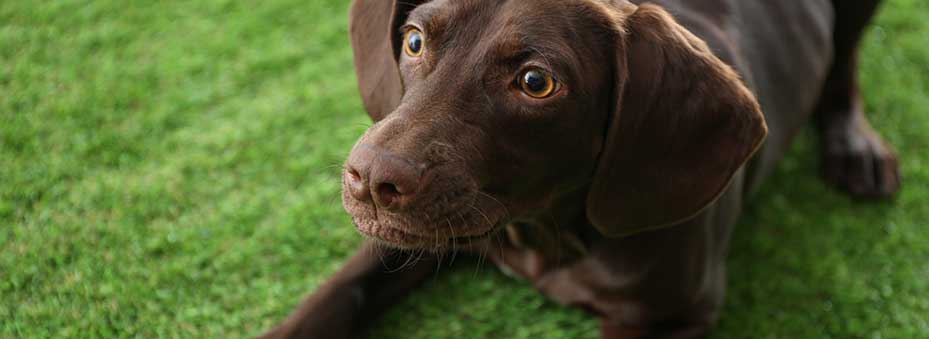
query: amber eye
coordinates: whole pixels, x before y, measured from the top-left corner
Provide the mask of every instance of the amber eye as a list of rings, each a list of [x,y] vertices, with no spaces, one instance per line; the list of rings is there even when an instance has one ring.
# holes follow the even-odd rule
[[[539,99],[549,97],[554,93],[557,86],[556,80],[551,76],[545,72],[539,69],[531,69],[521,74],[518,80],[523,91],[531,97]]]
[[[404,40],[404,50],[406,54],[412,57],[416,57],[420,56],[423,52],[424,46],[424,39],[421,31],[415,28],[411,28],[405,33]]]

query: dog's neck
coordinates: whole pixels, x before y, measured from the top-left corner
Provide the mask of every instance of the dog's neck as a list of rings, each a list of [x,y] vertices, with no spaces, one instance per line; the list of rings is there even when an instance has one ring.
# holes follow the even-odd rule
[[[556,262],[562,264],[570,262],[587,255],[589,246],[595,239],[602,236],[590,224],[586,216],[586,206],[577,202],[583,202],[587,194],[587,189],[578,189],[555,198],[546,207],[538,209],[535,214],[515,220],[506,226],[505,238],[508,244],[516,248],[542,253],[547,261]]]

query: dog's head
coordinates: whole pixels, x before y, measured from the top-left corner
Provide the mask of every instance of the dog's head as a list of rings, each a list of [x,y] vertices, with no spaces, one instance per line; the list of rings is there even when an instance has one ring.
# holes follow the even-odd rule
[[[711,53],[706,44],[681,27],[664,11],[653,5],[636,6],[626,1],[496,0],[356,0],[351,11],[351,32],[358,78],[365,107],[376,123],[359,139],[348,158],[344,175],[343,203],[361,232],[398,247],[442,249],[457,240],[487,236],[507,221],[537,213],[568,193],[586,192],[586,214],[591,224],[608,236],[619,236],[670,225],[692,217],[717,198],[740,167],[760,145],[767,130],[757,102],[734,72]]]

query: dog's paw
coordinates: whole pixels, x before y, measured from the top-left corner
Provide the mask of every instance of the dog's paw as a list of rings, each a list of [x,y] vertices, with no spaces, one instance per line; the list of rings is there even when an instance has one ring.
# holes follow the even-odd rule
[[[822,164],[823,174],[827,182],[857,198],[873,199],[888,198],[892,197],[899,191],[901,183],[901,175],[897,156],[893,148],[882,139],[862,117],[844,124],[832,127],[823,132]]]

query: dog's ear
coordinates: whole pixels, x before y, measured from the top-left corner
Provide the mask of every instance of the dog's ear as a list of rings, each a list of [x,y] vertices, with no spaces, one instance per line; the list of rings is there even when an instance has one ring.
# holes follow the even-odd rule
[[[399,105],[403,92],[403,86],[397,64],[400,51],[399,43],[400,37],[399,28],[405,21],[410,11],[426,0],[353,0],[350,12],[349,28],[354,55],[354,62],[359,88],[365,109],[374,121],[379,121],[392,111]]]
[[[623,0],[616,0],[609,16],[615,21],[618,40],[615,94],[616,101],[608,126],[606,139],[589,193],[587,215],[594,226],[607,236],[623,236],[677,224],[694,217],[721,195],[735,174],[760,146],[767,133],[765,121],[755,98],[732,69],[714,56],[705,43],[680,25],[665,11],[658,6],[647,4],[636,7]]]

